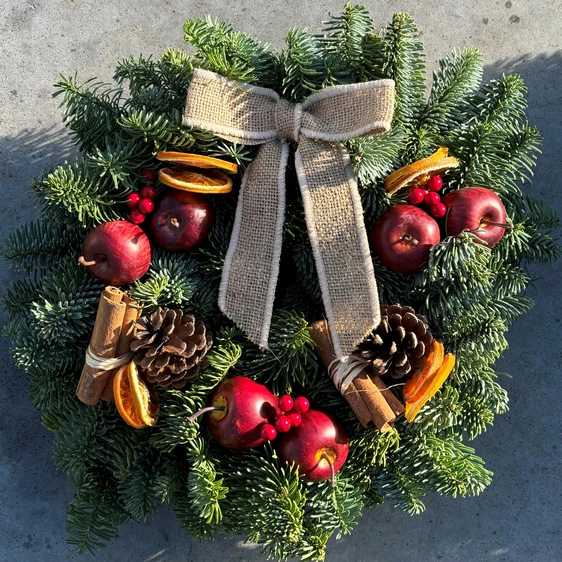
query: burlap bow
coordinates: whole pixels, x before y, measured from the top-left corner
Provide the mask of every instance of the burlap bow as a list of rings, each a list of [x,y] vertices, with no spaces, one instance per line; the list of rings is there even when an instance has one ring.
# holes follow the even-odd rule
[[[360,199],[348,156],[340,142],[361,136],[379,134],[390,129],[394,105],[394,80],[383,80],[330,87],[310,96],[304,103],[291,105],[273,90],[232,81],[212,72],[196,69],[188,90],[184,122],[186,126],[209,131],[223,138],[243,144],[261,144],[260,150],[243,177],[232,235],[223,270],[219,299],[220,309],[245,332],[249,339],[263,348],[267,347],[281,252],[285,205],[285,169],[289,153],[288,140],[298,142],[295,161],[308,229],[334,349],[338,357],[346,356],[380,321],[379,302]]]

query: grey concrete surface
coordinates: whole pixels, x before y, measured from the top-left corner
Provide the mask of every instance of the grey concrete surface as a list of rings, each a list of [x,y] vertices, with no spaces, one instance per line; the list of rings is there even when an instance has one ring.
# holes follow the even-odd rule
[[[455,500],[434,495],[427,498],[427,512],[413,519],[388,504],[364,515],[352,536],[329,543],[328,562],[408,560],[418,562],[558,562],[562,560],[561,411],[560,405],[561,319],[560,279],[562,263],[546,268],[538,268],[535,286],[536,308],[509,331],[510,347],[498,367],[514,376],[503,381],[511,396],[510,413],[497,419],[495,426],[472,443],[496,475],[492,486],[478,498]],[[42,167],[73,152],[61,131],[57,102],[50,96],[59,72],[109,80],[116,61],[131,54],[158,54],[170,46],[181,46],[183,20],[211,13],[281,49],[287,28],[308,25],[317,32],[328,12],[338,12],[344,3],[334,0],[112,0],[0,0],[0,194],[0,242],[11,229],[34,217],[33,201],[25,186]],[[376,21],[385,24],[395,10],[412,12],[423,32],[430,66],[454,47],[478,46],[485,56],[487,78],[518,71],[529,86],[530,121],[539,127],[546,141],[531,191],[562,212],[562,113],[562,53],[560,49],[562,10],[561,0],[446,0],[404,1],[369,0],[367,4]],[[52,435],[40,425],[40,416],[27,401],[25,375],[12,367],[6,339],[1,339],[0,430],[0,562],[93,560],[92,555],[77,556],[65,542],[66,507],[73,493],[65,473],[55,471],[51,458]],[[133,523],[123,527],[118,536],[96,559],[109,562],[256,561],[263,559],[256,548],[234,538],[201,544],[191,540],[181,531],[169,510],[164,510],[142,526]],[[0,263],[0,285],[4,290],[12,276]]]

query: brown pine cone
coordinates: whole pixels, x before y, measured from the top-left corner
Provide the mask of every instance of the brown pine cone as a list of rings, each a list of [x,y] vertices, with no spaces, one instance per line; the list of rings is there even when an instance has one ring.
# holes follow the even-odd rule
[[[155,312],[138,320],[136,324],[136,332],[131,345],[131,351],[135,352],[134,361],[148,382],[157,384],[161,387],[167,387],[172,386],[179,389],[196,379],[201,368],[207,367],[207,360],[205,356],[212,344],[212,337],[206,330],[204,324],[198,321],[191,315],[186,314],[179,310],[173,310],[166,308],[158,308]]]
[[[427,319],[423,315],[417,314],[413,308],[396,304],[394,305],[381,305],[381,321],[379,325],[366,340],[359,344],[357,353],[362,357],[371,361],[375,373],[380,376],[386,375],[394,379],[410,378],[424,366],[434,338],[428,329]]]

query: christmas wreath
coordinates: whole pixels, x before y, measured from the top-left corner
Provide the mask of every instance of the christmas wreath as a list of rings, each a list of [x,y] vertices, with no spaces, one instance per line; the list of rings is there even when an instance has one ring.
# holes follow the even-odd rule
[[[80,551],[103,548],[124,521],[143,521],[163,503],[172,502],[179,524],[195,538],[206,539],[222,532],[238,533],[261,545],[267,557],[323,559],[329,536],[349,534],[363,508],[389,501],[414,515],[424,510],[422,499],[430,490],[455,497],[477,495],[490,484],[492,474],[466,442],[473,439],[507,409],[508,398],[492,366],[507,347],[507,327],[534,305],[525,292],[531,280],[525,265],[559,258],[559,246],[551,236],[559,219],[543,202],[523,194],[519,185],[529,183],[540,145],[539,133],[526,120],[525,86],[519,76],[506,76],[481,86],[482,58],[476,49],[457,50],[439,63],[427,100],[424,51],[414,20],[398,12],[387,27],[376,33],[366,8],[347,4],[342,15],[330,18],[321,36],[293,28],[282,54],[212,18],[186,21],[185,38],[195,49],[193,56],[171,48],[158,60],[130,57],[117,66],[114,85],[62,77],[56,86],[66,125],[83,155],[47,171],[31,185],[39,200],[40,218],[8,235],[3,253],[20,275],[4,297],[14,362],[27,372],[32,405],[43,411],[43,425],[54,432],[54,463],[70,474],[77,491],[68,511],[68,540]]]

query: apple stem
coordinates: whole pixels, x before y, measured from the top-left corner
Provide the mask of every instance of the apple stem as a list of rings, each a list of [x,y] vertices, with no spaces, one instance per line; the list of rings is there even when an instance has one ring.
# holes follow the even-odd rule
[[[176,228],[178,228],[180,224],[178,219],[175,217],[174,217],[170,219],[170,223]]]
[[[415,246],[419,244],[419,240],[408,234],[404,234],[401,238],[407,244]]]
[[[208,406],[198,411],[191,416],[190,416],[186,419],[191,423],[195,421],[195,419],[196,419],[202,415],[207,412],[220,410],[218,411],[224,411],[226,408],[223,406]]]
[[[84,257],[85,256],[80,256],[78,260],[78,263],[83,266],[87,267],[95,265],[101,261],[103,260],[96,260],[86,261]]]
[[[481,225],[483,224],[495,226],[506,229],[507,230],[511,230],[513,229],[513,225],[508,223],[500,223],[488,220],[488,219],[483,218],[482,220],[481,218]]]
[[[335,488],[335,473],[333,464],[328,455],[325,451],[322,455],[322,458],[326,460],[328,462],[330,469],[330,484],[331,488]]]

